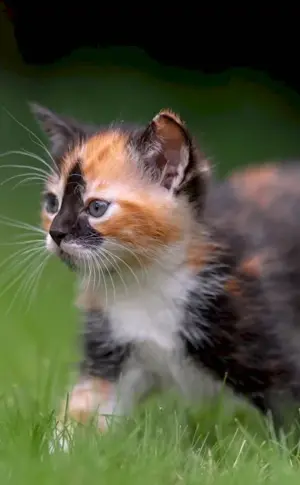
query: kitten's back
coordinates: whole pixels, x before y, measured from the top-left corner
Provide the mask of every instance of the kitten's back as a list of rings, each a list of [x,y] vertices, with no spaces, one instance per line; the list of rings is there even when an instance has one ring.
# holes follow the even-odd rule
[[[283,163],[281,164],[268,164],[236,172],[224,182],[212,189],[207,202],[207,216],[212,222],[219,236],[230,248],[236,259],[236,270],[247,277],[259,280],[265,297],[269,301],[272,311],[282,315],[282,324],[289,322],[294,327],[299,327],[300,313],[300,163]]]

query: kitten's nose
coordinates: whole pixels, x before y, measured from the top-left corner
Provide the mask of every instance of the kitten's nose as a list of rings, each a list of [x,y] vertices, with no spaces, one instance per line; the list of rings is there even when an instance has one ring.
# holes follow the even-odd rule
[[[50,235],[54,241],[57,245],[58,246],[60,246],[61,243],[64,238],[66,237],[67,233],[67,232],[57,229],[52,229],[49,231]]]

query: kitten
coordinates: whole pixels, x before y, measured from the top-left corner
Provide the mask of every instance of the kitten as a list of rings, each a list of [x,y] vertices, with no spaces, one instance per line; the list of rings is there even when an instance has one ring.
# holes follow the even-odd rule
[[[83,352],[79,381],[70,394],[68,414],[71,418],[84,423],[96,413],[99,430],[107,427],[105,415],[127,414],[152,389],[176,389],[189,403],[200,399],[205,381],[213,394],[223,383],[264,413],[272,412],[279,426],[290,411],[297,412],[300,398],[300,364],[299,341],[300,295],[300,227],[297,208],[300,203],[300,169],[295,165],[253,167],[232,176],[222,183],[211,181],[209,165],[178,115],[164,109],[145,127],[118,125],[96,128],[83,126],[37,105],[32,105],[32,110],[49,138],[54,165],[45,190],[42,211],[42,224],[47,233],[46,247],[77,273],[80,287],[79,304],[84,317]]]

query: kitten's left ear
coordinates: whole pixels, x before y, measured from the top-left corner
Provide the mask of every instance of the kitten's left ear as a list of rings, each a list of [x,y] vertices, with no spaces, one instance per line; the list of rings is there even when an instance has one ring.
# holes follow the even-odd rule
[[[192,180],[197,176],[200,181],[205,182],[210,173],[208,162],[196,148],[193,141],[186,128],[184,123],[178,115],[169,110],[161,110],[153,119],[146,129],[139,138],[138,147],[143,159],[143,163],[151,172],[156,174],[162,186],[174,192],[178,192]]]
[[[85,129],[75,121],[57,114],[50,110],[36,103],[31,102],[29,104],[31,111],[42,129],[49,139],[51,152],[56,158],[60,158],[66,151],[71,149],[72,147],[86,136]]]

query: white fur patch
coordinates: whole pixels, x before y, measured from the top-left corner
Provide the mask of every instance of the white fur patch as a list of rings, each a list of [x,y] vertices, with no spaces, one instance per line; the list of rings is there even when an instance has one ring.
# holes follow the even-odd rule
[[[48,233],[46,237],[46,247],[49,252],[56,254],[58,250],[58,247],[54,241],[49,233]]]
[[[152,383],[146,381],[148,374],[155,375],[160,386],[167,388],[174,387],[189,400],[200,395],[214,393],[220,386],[210,380],[209,375],[196,368],[185,358],[179,333],[182,322],[185,301],[196,283],[195,279],[190,270],[185,266],[180,264],[184,253],[183,248],[179,247],[171,250],[168,259],[165,255],[165,264],[168,260],[168,267],[161,268],[159,264],[147,269],[146,278],[141,269],[136,275],[140,281],[140,285],[132,278],[131,283],[125,288],[116,278],[113,286],[109,284],[108,277],[106,291],[102,287],[102,303],[105,307],[110,320],[115,341],[122,343],[133,343],[137,358],[133,359],[126,371],[140,374],[139,383],[136,378],[134,387],[139,387],[145,380],[144,385],[151,387]],[[126,399],[133,403],[135,390],[123,383],[121,388],[127,387]],[[201,327],[198,331],[197,339],[201,338]],[[207,390],[203,391],[202,381]]]

